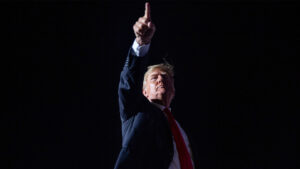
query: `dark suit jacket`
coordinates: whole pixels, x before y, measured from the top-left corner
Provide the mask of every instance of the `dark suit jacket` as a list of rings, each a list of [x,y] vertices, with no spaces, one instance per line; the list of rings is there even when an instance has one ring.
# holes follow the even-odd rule
[[[142,94],[143,73],[146,71],[148,56],[140,57],[133,56],[130,49],[123,69],[121,73],[119,85],[119,102],[120,114],[122,125],[122,147],[117,161],[115,165],[115,169],[168,169],[173,157],[173,149],[172,134],[168,124],[168,122],[161,110],[149,102]]]

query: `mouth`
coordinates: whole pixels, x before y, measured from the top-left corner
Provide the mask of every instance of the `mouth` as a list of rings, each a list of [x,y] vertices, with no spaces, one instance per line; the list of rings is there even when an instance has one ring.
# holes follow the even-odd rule
[[[159,85],[159,87],[158,85],[156,89],[163,88],[165,88],[164,85]]]

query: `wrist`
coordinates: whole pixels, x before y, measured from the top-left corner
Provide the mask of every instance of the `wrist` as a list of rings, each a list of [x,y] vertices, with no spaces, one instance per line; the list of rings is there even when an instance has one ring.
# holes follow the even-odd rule
[[[141,46],[149,44],[151,41],[152,40],[144,40],[140,38],[136,37],[138,38],[135,39],[137,43]]]

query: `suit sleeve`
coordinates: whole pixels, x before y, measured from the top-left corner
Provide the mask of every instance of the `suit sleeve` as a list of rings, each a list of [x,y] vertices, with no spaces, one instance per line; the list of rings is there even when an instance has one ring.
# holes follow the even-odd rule
[[[146,65],[148,58],[148,56],[146,55],[142,57],[138,57],[133,55],[132,52],[133,52],[131,47],[126,58],[125,64],[121,73],[118,91],[119,99],[119,105],[121,121],[123,122],[125,121],[138,112],[138,108],[140,100],[143,100],[142,90],[143,76],[146,69]]]

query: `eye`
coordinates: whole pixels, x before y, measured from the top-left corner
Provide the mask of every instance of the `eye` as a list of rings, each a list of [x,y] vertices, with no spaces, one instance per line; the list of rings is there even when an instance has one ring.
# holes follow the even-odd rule
[[[150,77],[150,80],[153,81],[157,79],[157,77],[158,76],[154,75]]]

